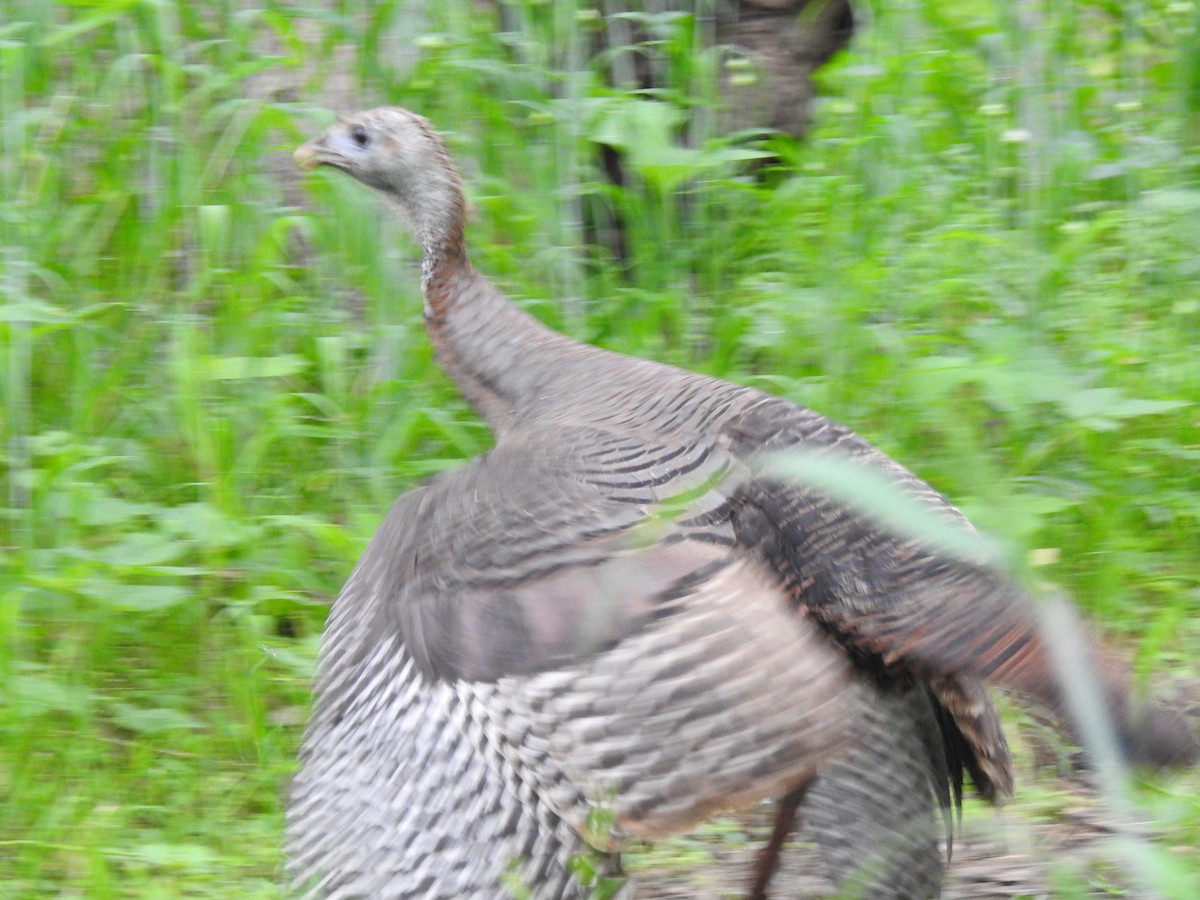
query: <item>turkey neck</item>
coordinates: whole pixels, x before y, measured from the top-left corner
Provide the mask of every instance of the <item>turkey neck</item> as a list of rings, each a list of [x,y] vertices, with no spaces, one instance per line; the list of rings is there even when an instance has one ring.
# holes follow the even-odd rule
[[[512,425],[521,408],[536,400],[558,363],[577,343],[548,329],[520,309],[470,264],[460,233],[424,248],[422,271],[425,322],[439,364],[452,379],[464,397],[498,436]]]

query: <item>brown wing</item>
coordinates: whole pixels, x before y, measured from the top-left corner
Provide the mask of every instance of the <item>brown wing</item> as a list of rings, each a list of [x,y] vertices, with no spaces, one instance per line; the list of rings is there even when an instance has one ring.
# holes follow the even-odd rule
[[[838,455],[848,465],[884,475],[898,493],[926,510],[933,521],[971,532],[961,514],[931,488],[850,431],[782,401],[767,401],[729,430],[735,451],[756,466],[758,476],[746,486],[735,524],[739,541],[767,548],[772,564],[787,575],[797,601],[834,632],[849,651],[870,666],[909,674],[932,683],[966,735],[991,729],[993,715],[972,716],[982,693],[971,679],[981,678],[1014,688],[1065,712],[1066,705],[1034,604],[1026,592],[996,569],[940,547],[935,541],[901,534],[881,520],[870,504],[849,503],[819,486],[776,478],[762,461],[762,452],[795,447]],[[1080,666],[1091,666],[1126,747],[1133,760],[1155,764],[1194,762],[1200,755],[1200,746],[1183,720],[1164,711],[1135,712],[1129,698],[1127,669],[1094,643],[1088,659],[1078,660]]]
[[[513,772],[597,846],[610,850],[627,834],[650,839],[683,830],[714,811],[781,794],[814,777],[820,764],[844,747],[859,713],[859,701],[851,668],[812,624],[788,611],[786,598],[760,564],[691,540],[682,542],[680,553],[695,552],[702,576],[682,581],[661,598],[671,610],[591,657],[528,676],[499,678],[495,683],[458,682],[457,690],[472,701],[480,727],[498,731]],[[725,553],[725,564],[712,565],[716,553]]]
[[[729,458],[711,442],[666,446],[587,429],[513,438],[468,465],[436,479],[405,522],[393,526],[406,537],[390,550],[388,583],[397,586],[395,601],[386,605],[381,630],[401,633],[417,664],[430,676],[447,680],[491,681],[505,675],[526,675],[584,659],[641,630],[648,622],[674,614],[673,599],[726,563],[727,553],[705,548],[733,544],[730,527],[693,529],[686,522],[725,502],[718,488],[729,479]],[[700,536],[683,547],[683,539]]]
[[[509,782],[523,786],[600,847],[609,847],[629,833],[647,837],[678,831],[718,808],[777,794],[812,778],[822,762],[842,748],[856,719],[859,703],[851,665],[814,624],[795,613],[776,575],[733,543],[724,490],[733,480],[729,457],[712,441],[668,446],[592,431],[556,435],[555,454],[539,450],[550,440],[506,441],[482,459],[440,478],[427,489],[408,520],[391,526],[413,537],[390,546],[394,571],[382,583],[402,585],[374,627],[399,636],[424,674],[451,687],[468,711],[474,736],[504,756]]]
[[[582,900],[593,895],[591,888],[573,874],[572,861],[588,850],[575,833],[535,797],[516,795],[459,726],[465,714],[451,689],[421,677],[398,634],[380,634],[378,610],[390,598],[386,575],[393,552],[424,491],[408,493],[394,507],[336,601],[322,640],[313,717],[304,735],[298,768],[290,786],[286,828],[287,874],[296,897],[355,896],[423,900],[439,896],[488,900],[507,895],[505,884],[513,878],[532,887],[529,896],[538,900]]]

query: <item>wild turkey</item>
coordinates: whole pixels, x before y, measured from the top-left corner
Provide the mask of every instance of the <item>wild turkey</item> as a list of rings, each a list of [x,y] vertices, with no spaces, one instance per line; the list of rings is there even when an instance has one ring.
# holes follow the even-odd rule
[[[496,434],[493,450],[401,497],[378,530],[333,608],[322,644],[311,719],[287,810],[289,871],[296,890],[331,897],[496,897],[516,882],[538,897],[586,896],[588,889],[570,861],[591,846],[605,871],[628,836],[650,839],[684,829],[715,810],[771,796],[802,800],[838,881],[849,881],[886,828],[897,852],[867,873],[870,896],[920,897],[938,892],[940,867],[928,820],[936,797],[944,808],[966,772],[984,796],[1006,795],[1012,788],[1011,760],[984,678],[1064,708],[1032,605],[1020,588],[984,563],[958,557],[923,537],[902,534],[822,488],[779,477],[769,453],[796,449],[833,456],[887,478],[894,488],[964,533],[971,527],[942,496],[848,429],[787,401],[696,374],[583,345],[552,332],[520,310],[469,264],[463,242],[463,189],[443,143],[423,117],[392,107],[346,117],[295,153],[301,166],[339,168],[388,197],[420,241],[425,318],[440,364]],[[1171,712],[1134,710],[1123,665],[1096,648],[1098,683],[1131,759],[1156,764],[1192,763],[1200,754],[1194,734]],[[890,866],[912,880],[896,883],[876,874]]]

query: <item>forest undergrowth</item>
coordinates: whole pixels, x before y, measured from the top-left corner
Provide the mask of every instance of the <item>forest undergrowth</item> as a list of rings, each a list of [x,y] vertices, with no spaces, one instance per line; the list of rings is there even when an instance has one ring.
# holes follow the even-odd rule
[[[282,799],[304,722],[317,639],[330,603],[393,498],[418,479],[486,449],[490,436],[435,367],[422,328],[414,248],[399,224],[350,179],[295,173],[290,151],[339,111],[391,102],[422,112],[446,132],[469,187],[473,262],[542,320],[581,339],[775,391],[849,425],[934,484],[1004,548],[1021,578],[1069,595],[1132,662],[1145,689],[1200,707],[1200,407],[1200,6],[1188,1],[1026,3],[942,0],[863,4],[855,42],[820,73],[811,134],[802,142],[757,130],[717,136],[705,115],[729,56],[707,48],[703,16],[646,16],[647,52],[664,60],[670,83],[651,93],[610,88],[589,40],[606,22],[582,4],[505,0],[507,26],[478,3],[221,3],[4,0],[0,41],[0,896],[273,898],[279,895]],[[1153,829],[1135,850],[1162,896],[1200,897],[1200,779],[1193,773],[1111,785]],[[1052,821],[1058,808],[1027,738],[1039,730],[1014,708],[1024,813]],[[617,188],[598,164],[601,144],[623,152],[629,178]],[[625,258],[587,239],[618,217],[625,224]]]

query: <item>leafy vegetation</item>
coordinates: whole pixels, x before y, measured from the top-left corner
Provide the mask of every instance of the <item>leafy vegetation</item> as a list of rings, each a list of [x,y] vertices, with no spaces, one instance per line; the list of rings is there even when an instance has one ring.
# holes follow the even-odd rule
[[[418,478],[486,448],[489,437],[435,368],[421,330],[412,244],[374,199],[347,179],[296,176],[289,151],[339,108],[402,102],[445,128],[470,184],[474,261],[546,322],[588,341],[758,385],[843,420],[916,469],[1089,611],[1160,688],[1200,674],[1200,576],[1195,553],[1200,504],[1200,8],[1193,2],[1017,4],[956,0],[868,5],[855,47],[823,72],[813,134],[804,144],[759,134],[716,140],[693,125],[692,112],[713,96],[717,62],[686,15],[645,20],[673,81],[650,96],[607,89],[588,41],[603,21],[576,4],[505,0],[507,27],[473,3],[219,3],[6,0],[0,26],[0,473],[0,881],[13,897],[276,897],[283,791],[306,713],[308,679],[325,610],[392,497]],[[1200,896],[1200,792],[1194,773],[1137,792],[1177,853],[1156,855],[1165,894]],[[585,244],[588,228],[617,213],[628,226],[626,260]],[[600,177],[597,141],[623,149],[631,177],[620,189]]]

